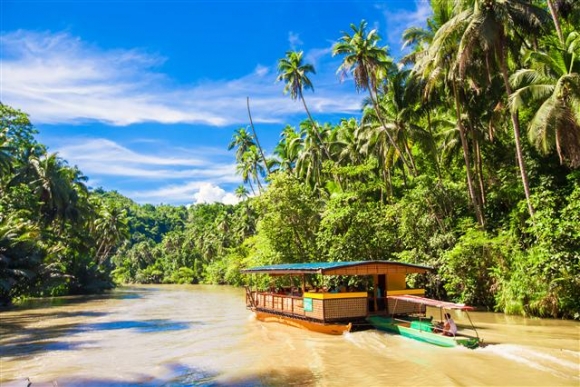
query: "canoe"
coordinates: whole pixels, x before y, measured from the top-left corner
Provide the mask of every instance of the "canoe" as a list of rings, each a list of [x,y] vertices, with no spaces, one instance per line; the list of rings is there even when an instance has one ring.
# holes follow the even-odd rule
[[[464,346],[468,348],[475,348],[479,346],[480,338],[461,335],[459,334],[453,337],[444,335],[433,331],[433,326],[429,323],[418,321],[399,320],[391,317],[381,316],[369,316],[368,321],[377,329],[400,335],[409,338],[443,347],[449,347]]]
[[[389,316],[376,315],[370,316],[367,319],[371,325],[377,329],[397,334],[420,341],[444,347],[449,347],[464,346],[468,348],[475,348],[479,346],[481,341],[476,329],[469,316],[468,311],[475,308],[462,304],[436,300],[412,295],[396,295],[387,297],[389,301],[393,303],[393,308]],[[433,316],[427,317],[425,313],[427,306],[439,309],[440,316],[443,316],[447,310],[457,310],[465,313],[471,326],[465,326],[462,330],[451,336],[443,335],[441,329],[432,324]],[[418,306],[418,308],[409,308],[410,305]]]

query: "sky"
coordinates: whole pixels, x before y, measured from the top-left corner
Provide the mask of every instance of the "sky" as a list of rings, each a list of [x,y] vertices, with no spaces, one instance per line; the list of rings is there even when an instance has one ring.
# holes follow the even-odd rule
[[[234,191],[243,181],[235,172],[235,151],[227,149],[235,130],[250,127],[246,103],[249,97],[252,117],[260,142],[267,154],[271,154],[284,127],[289,124],[295,126],[307,118],[302,104],[283,93],[284,83],[276,82],[278,61],[289,51],[304,51],[305,62],[315,66],[316,74],[309,75],[315,89],[305,91],[305,99],[315,120],[336,124],[343,118],[358,116],[364,95],[356,93],[351,77],[341,81],[336,72],[342,58],[332,57],[331,48],[351,25],[366,20],[370,29],[375,27],[392,57],[400,58],[402,50],[401,33],[410,26],[423,26],[431,11],[428,0],[357,1],[353,0],[191,0],[142,1],[123,0],[0,0],[0,102],[26,112],[38,133],[35,138],[88,177],[88,186],[118,192],[139,203],[182,205],[217,202],[237,203]]]

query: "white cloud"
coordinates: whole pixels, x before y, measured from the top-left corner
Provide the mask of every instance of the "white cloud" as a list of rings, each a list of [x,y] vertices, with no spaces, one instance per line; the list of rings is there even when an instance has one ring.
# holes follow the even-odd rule
[[[224,190],[218,186],[213,185],[209,183],[203,183],[199,188],[198,192],[193,195],[194,200],[194,204],[209,203],[220,202],[226,204],[236,204],[240,201],[234,194],[228,193]]]
[[[0,40],[2,47],[0,100],[29,113],[34,124],[79,123],[89,121],[96,121],[121,126],[144,122],[156,122],[164,124],[187,123],[220,126],[243,124],[247,122],[246,97],[251,96],[254,122],[285,122],[288,115],[302,113],[302,106],[282,94],[282,86],[274,81],[275,77],[268,66],[259,65],[253,73],[239,79],[201,82],[193,85],[180,85],[158,70],[165,60],[159,55],[133,49],[104,50],[67,33],[35,32],[21,30],[2,34]],[[335,83],[321,82],[326,86],[317,88],[316,106],[328,113],[352,113],[358,110],[360,98],[350,90],[342,90],[334,78]]]
[[[394,11],[390,9],[388,3],[377,6],[383,13],[386,20],[386,39],[392,51],[397,52],[401,50],[403,45],[402,36],[403,32],[410,27],[415,26],[425,26],[427,18],[432,15],[432,11],[429,0],[414,0],[415,10],[409,11],[398,9]],[[410,2],[412,0],[405,0]]]
[[[167,204],[182,203],[191,203],[195,204],[220,202],[226,204],[236,204],[240,201],[234,194],[225,190],[218,186],[208,182],[190,182],[180,185],[169,185],[153,190],[129,192],[129,196],[138,202],[147,203],[163,203]]]

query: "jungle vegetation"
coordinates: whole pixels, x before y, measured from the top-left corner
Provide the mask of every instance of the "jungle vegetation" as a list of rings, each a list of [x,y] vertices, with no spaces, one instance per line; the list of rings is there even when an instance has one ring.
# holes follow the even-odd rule
[[[296,127],[288,125],[281,129],[279,144],[272,150],[261,149],[254,124],[235,130],[229,148],[236,153],[237,171],[244,183],[235,191],[242,201],[238,205],[204,204],[189,206],[139,205],[116,192],[86,189],[84,174],[34,140],[34,129],[25,113],[3,105],[0,138],[0,297],[6,301],[17,297],[70,294],[108,288],[117,283],[211,283],[243,285],[240,268],[264,264],[313,261],[392,260],[434,266],[435,272],[415,280],[433,297],[449,299],[512,314],[580,319],[580,30],[580,2],[572,0],[430,0],[433,11],[424,28],[409,28],[403,37],[410,53],[396,62],[376,31],[363,20],[338,35],[331,54],[342,60],[337,75],[354,80],[353,93],[365,93],[359,117],[345,117],[338,122],[319,122],[308,107],[308,93],[314,92],[315,70],[300,51],[289,51],[277,63],[281,91],[304,107],[304,120]]]

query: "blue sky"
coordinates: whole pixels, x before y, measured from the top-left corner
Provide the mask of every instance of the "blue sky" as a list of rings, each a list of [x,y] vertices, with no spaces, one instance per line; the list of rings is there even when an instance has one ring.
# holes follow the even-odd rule
[[[250,97],[252,116],[261,144],[269,154],[278,141],[281,130],[287,123],[295,126],[306,118],[302,104],[283,94],[284,84],[276,82],[276,66],[287,50],[303,50],[307,62],[314,65],[317,74],[311,76],[315,92],[307,91],[304,96],[315,119],[336,124],[343,117],[358,116],[363,95],[357,95],[351,79],[340,82],[336,74],[341,59],[331,56],[331,47],[351,25],[366,20],[371,28],[376,28],[395,59],[400,56],[402,31],[410,26],[423,24],[430,13],[428,0],[347,1],[343,0],[249,0],[113,1],[0,0],[0,101],[28,113],[39,134],[37,139],[88,176],[88,185],[116,191],[140,203],[186,204],[219,201],[232,204],[236,199],[232,192],[243,182],[235,173],[235,155],[227,147],[235,130],[249,125],[245,98]]]

